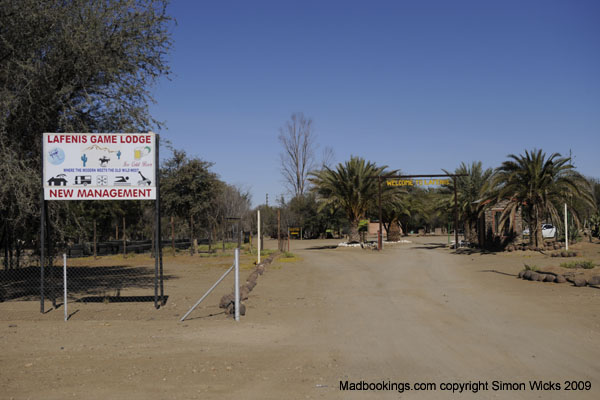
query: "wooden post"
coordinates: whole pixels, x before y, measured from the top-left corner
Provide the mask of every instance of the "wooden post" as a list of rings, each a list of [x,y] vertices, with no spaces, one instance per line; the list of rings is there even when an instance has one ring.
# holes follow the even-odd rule
[[[278,209],[277,212],[277,229],[278,247],[278,251],[282,251],[281,237],[280,222],[280,209]]]
[[[153,224],[152,234],[151,247],[151,258],[155,258],[156,254],[155,255],[156,236],[156,224],[157,223]],[[156,215],[155,218],[156,220]]]
[[[175,241],[174,224],[174,218],[172,215],[170,220],[171,224],[171,231],[172,245],[173,255],[175,255]]]
[[[96,220],[94,220],[93,225],[93,255],[95,259],[97,256],[97,233],[96,229],[97,227]]]
[[[222,251],[225,252],[225,219],[223,219],[222,224]]]
[[[119,241],[119,230],[118,221],[117,221],[115,229],[115,240]]]
[[[123,229],[122,233],[123,241],[123,254],[125,258],[126,256],[126,232],[125,217],[123,217]]]
[[[194,230],[193,217],[194,216],[190,215],[190,221],[191,239],[190,238],[191,245],[191,255],[194,255],[195,253],[196,248],[195,247],[196,240],[194,237]]]
[[[238,244],[237,248],[240,249],[241,249],[242,239],[241,221],[241,217],[238,221],[237,228],[238,232]]]

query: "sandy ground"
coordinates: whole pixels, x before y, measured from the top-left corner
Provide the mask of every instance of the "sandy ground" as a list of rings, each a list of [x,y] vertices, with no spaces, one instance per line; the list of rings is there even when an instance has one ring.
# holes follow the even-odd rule
[[[185,322],[177,320],[226,269],[231,260],[218,258],[202,260],[185,256],[165,259],[167,305],[155,311],[150,303],[71,303],[72,317],[64,323],[62,307],[40,315],[38,303],[31,301],[0,302],[0,399],[329,399],[440,399],[449,397],[483,399],[600,399],[600,290],[591,287],[577,288],[570,285],[523,281],[514,277],[525,263],[550,264],[565,261],[530,252],[457,255],[441,246],[447,238],[410,238],[414,243],[389,246],[382,252],[350,248],[328,249],[339,241],[293,241],[292,250],[299,259],[270,265],[247,301],[248,313],[238,324],[216,307],[221,296],[232,289],[231,277]],[[436,383],[436,390],[353,392],[340,390],[340,380],[376,382]],[[506,382],[553,381],[561,384],[561,391],[491,391],[493,380]],[[487,380],[490,390],[457,394],[440,390],[442,382],[462,383]],[[564,391],[566,380],[591,381],[590,391]],[[600,261],[600,243],[585,247],[584,256]],[[251,256],[243,257],[243,279],[251,269]],[[146,287],[134,294],[151,294]]]

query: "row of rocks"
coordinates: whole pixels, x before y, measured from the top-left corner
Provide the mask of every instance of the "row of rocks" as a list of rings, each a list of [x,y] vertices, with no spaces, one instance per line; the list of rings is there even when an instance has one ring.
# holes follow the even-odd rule
[[[255,267],[247,278],[244,284],[241,285],[239,289],[240,293],[240,315],[246,315],[246,306],[241,302],[248,299],[250,292],[254,289],[257,284],[258,277],[265,272],[266,265],[271,264],[277,254],[272,254]],[[235,293],[233,292],[223,296],[220,301],[219,307],[225,309],[227,313],[231,315],[235,314]]]
[[[524,251],[528,250],[533,251],[556,250],[560,250],[564,247],[564,243],[558,242],[546,242],[543,246],[537,247],[527,244],[523,243],[519,244],[513,244],[506,246],[506,250],[510,252],[519,250]]]
[[[518,275],[519,278],[532,281],[562,283],[569,282],[578,287],[583,287],[588,285],[593,286],[600,285],[600,275],[595,275],[588,279],[581,276],[577,277],[573,276],[568,276],[540,271],[526,270],[521,270]]]
[[[524,270],[519,272],[518,277],[522,279],[533,281],[547,282],[562,283],[567,282],[566,276],[560,275],[554,275],[556,274],[538,272],[531,270]]]
[[[572,251],[566,251],[564,250],[560,252],[555,252],[550,254],[552,258],[553,257],[578,257],[580,254],[578,252]]]

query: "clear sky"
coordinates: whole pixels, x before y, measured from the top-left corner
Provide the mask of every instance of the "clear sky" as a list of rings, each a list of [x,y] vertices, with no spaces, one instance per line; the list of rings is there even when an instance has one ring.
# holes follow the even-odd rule
[[[485,167],[497,167],[510,153],[521,154],[526,149],[541,148],[547,153],[573,154],[575,165],[582,174],[600,177],[600,1],[550,1],[413,0],[409,1],[207,1],[173,0],[168,10],[178,23],[173,27],[174,49],[169,57],[174,75],[170,81],[162,79],[153,92],[158,103],[151,108],[154,117],[167,123],[162,133],[178,148],[215,164],[213,169],[225,181],[250,188],[254,205],[263,203],[268,192],[270,204],[285,191],[279,169],[278,130],[294,112],[302,112],[313,119],[320,149],[331,145],[337,163],[356,155],[407,173],[440,173],[442,168],[453,171],[461,162],[482,161]]]

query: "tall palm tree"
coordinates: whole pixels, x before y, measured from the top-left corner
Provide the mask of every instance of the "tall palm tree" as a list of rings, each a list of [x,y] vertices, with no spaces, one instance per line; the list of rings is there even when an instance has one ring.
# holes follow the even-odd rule
[[[491,183],[490,180],[494,171],[490,168],[484,170],[481,161],[473,161],[470,166],[462,162],[459,167],[455,169],[455,175],[467,175],[455,177],[457,189],[457,202],[459,219],[464,225],[466,239],[473,244],[477,241],[477,221],[484,207],[484,203],[482,200],[486,195]],[[445,199],[450,210],[454,205],[454,199],[452,195]],[[445,187],[453,190],[453,183]],[[445,174],[449,172],[444,170]]]
[[[548,157],[540,150],[535,149],[530,152],[525,150],[525,155],[508,155],[509,160],[505,161],[495,172],[493,180],[496,200],[505,199],[509,201],[508,205],[501,216],[500,225],[505,224],[507,219],[512,223],[513,217],[517,210],[521,207],[530,222],[530,243],[536,247],[540,247],[543,243],[542,226],[543,219],[548,215],[556,222],[560,222],[559,210],[571,197],[579,199],[593,208],[594,204],[589,185],[585,178],[574,170],[573,166],[569,164],[570,158],[563,157],[558,153],[554,153]]]
[[[377,200],[378,188],[378,176],[382,175],[386,166],[377,167],[375,163],[365,161],[363,158],[352,156],[348,162],[339,163],[335,169],[325,167],[320,171],[311,173],[310,180],[318,194],[322,207],[334,204],[338,205],[346,212],[350,225],[350,241],[360,241],[358,229],[359,221],[364,218],[372,203]]]

